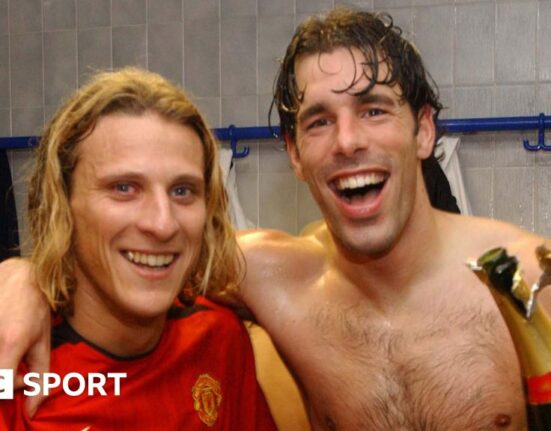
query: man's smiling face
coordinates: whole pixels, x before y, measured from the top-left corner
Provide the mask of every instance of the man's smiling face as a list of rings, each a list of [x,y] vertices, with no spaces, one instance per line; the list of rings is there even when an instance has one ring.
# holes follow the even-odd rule
[[[296,118],[296,142],[288,142],[292,164],[298,176],[308,182],[311,191],[322,211],[336,241],[352,252],[370,256],[384,254],[396,243],[413,210],[420,173],[419,160],[430,156],[434,137],[434,126],[429,109],[421,110],[417,122],[408,103],[403,100],[399,86],[377,84],[366,94],[356,94],[369,85],[369,77],[365,74],[362,64],[365,60],[363,54],[357,49],[338,48],[328,53],[308,55],[299,58],[295,64],[297,85],[303,95]],[[386,76],[388,69],[386,63],[379,63],[379,81]]]

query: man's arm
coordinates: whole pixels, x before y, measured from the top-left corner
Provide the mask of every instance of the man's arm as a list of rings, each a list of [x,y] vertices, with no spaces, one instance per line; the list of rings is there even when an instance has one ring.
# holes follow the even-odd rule
[[[265,326],[272,336],[281,339],[287,317],[297,312],[294,308],[295,299],[301,296],[300,290],[308,286],[307,278],[321,266],[321,260],[316,252],[314,232],[322,231],[321,225],[305,236],[295,237],[276,230],[259,230],[241,231],[238,237],[247,265],[246,275],[241,286],[241,293],[243,300],[254,313],[260,324]],[[298,387],[276,349],[269,335],[258,326],[251,326],[249,330],[254,350],[257,374],[258,379],[266,397],[272,414],[279,429],[293,431],[309,431],[308,419]]]
[[[4,368],[16,370],[24,359],[30,371],[41,373],[48,371],[50,359],[50,314],[48,305],[45,298],[36,286],[32,273],[32,268],[30,263],[22,259],[13,258],[0,263],[0,369]],[[27,402],[29,414],[33,414],[42,400],[42,397],[28,397]],[[22,387],[22,380],[19,376],[15,382],[17,387]]]

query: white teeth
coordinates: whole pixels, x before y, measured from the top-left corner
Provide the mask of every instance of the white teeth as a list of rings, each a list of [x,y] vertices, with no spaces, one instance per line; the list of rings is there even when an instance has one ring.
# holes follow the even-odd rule
[[[131,262],[149,266],[150,267],[160,267],[165,266],[169,264],[174,260],[175,256],[172,254],[157,254],[159,255],[152,254],[148,254],[137,252],[128,251],[123,254]]]
[[[336,185],[338,190],[353,189],[363,187],[380,183],[384,181],[386,177],[386,175],[382,173],[371,173],[367,174],[361,174],[345,178],[341,178],[337,180]]]

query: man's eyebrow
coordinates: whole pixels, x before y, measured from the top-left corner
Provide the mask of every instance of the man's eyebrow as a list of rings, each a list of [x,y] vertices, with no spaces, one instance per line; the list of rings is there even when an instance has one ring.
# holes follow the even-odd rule
[[[395,100],[385,94],[369,92],[368,93],[356,95],[356,99],[358,104],[362,104],[377,103],[388,105],[394,105],[396,104]]]
[[[316,115],[326,111],[326,106],[321,103],[316,103],[308,107],[298,114],[297,123],[300,123],[299,124],[304,122],[309,118]]]
[[[392,106],[396,105],[396,101],[391,97],[384,94],[379,93],[370,91],[364,94],[359,94],[355,95],[355,103],[359,105],[373,103],[383,104],[388,106]],[[324,112],[327,110],[323,103],[316,103],[306,108],[301,112],[299,114],[297,118],[297,123],[300,124],[305,122],[309,118]]]
[[[133,171],[130,170],[126,171],[108,172],[98,175],[98,180],[105,183],[114,182],[122,180],[142,180],[147,179],[147,175],[139,171]],[[205,180],[202,174],[192,173],[181,173],[174,176],[171,182],[175,183],[186,182],[191,182],[199,184],[204,184]]]
[[[129,171],[131,170],[126,171],[116,170],[118,171],[105,170],[107,171],[97,173],[96,176],[100,181],[105,182],[110,182],[117,181],[122,179],[126,179],[135,180],[143,178],[143,174],[137,171]]]

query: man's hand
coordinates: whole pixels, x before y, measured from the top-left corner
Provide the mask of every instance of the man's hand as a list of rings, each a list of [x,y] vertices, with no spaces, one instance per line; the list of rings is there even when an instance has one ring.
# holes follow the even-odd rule
[[[30,263],[20,259],[10,259],[0,263],[0,368],[13,369],[15,375],[22,360],[26,362],[30,371],[41,373],[47,372],[49,368],[50,356],[50,312],[44,295],[39,291],[34,280]],[[36,396],[27,398],[27,408],[30,415],[34,414],[43,397]],[[21,388],[23,384],[22,377],[18,376],[15,380],[15,388]]]

